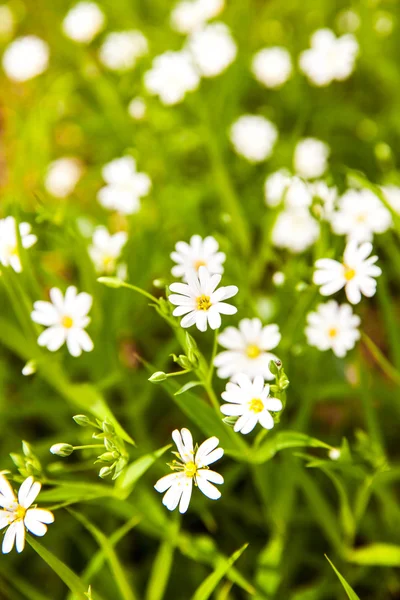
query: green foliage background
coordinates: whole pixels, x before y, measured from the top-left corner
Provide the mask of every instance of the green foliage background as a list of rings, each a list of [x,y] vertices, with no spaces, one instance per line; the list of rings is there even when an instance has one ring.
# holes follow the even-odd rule
[[[392,1],[347,2],[232,0],[220,18],[231,27],[240,55],[227,72],[213,80],[203,80],[199,90],[171,109],[149,97],[146,120],[134,123],[126,111],[131,97],[144,94],[142,76],[156,54],[182,47],[183,39],[169,28],[170,3],[163,0],[102,0],[109,31],[138,28],[149,38],[150,54],[131,72],[118,76],[105,71],[97,61],[98,40],[84,49],[61,36],[60,24],[70,4],[62,0],[10,1],[18,19],[18,34],[35,33],[51,44],[51,68],[38,79],[19,86],[0,75],[2,214],[31,222],[40,242],[23,256],[24,272],[19,276],[4,270],[0,282],[0,438],[1,468],[17,471],[8,453],[21,453],[21,439],[29,442],[44,468],[40,505],[55,507],[56,520],[43,540],[34,540],[21,556],[13,554],[0,559],[0,597],[12,600],[80,599],[91,583],[94,598],[133,600],[243,599],[328,600],[345,598],[343,587],[323,555],[327,554],[362,600],[387,600],[400,597],[400,512],[397,486],[400,475],[399,442],[400,323],[398,305],[400,258],[398,228],[374,240],[384,273],[379,279],[377,295],[359,308],[366,337],[344,361],[306,346],[303,332],[306,314],[318,301],[318,291],[310,284],[313,261],[331,249],[340,254],[344,244],[325,229],[312,251],[296,256],[274,251],[268,240],[275,213],[264,205],[263,184],[267,173],[291,164],[294,145],[300,137],[313,136],[328,142],[332,150],[330,180],[344,190],[347,169],[361,171],[369,181],[399,183],[397,158],[400,148],[399,3]],[[159,297],[163,292],[151,283],[158,278],[170,284],[171,252],[177,240],[188,240],[192,234],[214,235],[227,255],[224,283],[239,285],[238,316],[224,319],[224,326],[253,315],[278,323],[284,336],[278,350],[291,383],[281,423],[262,442],[234,437],[217,419],[202,387],[175,397],[173,387],[148,383],[151,371],[175,369],[169,354],[182,352],[171,330],[142,296],[127,290],[101,287],[87,253],[87,242],[77,224],[87,220],[114,229],[127,225],[130,237],[124,253],[131,282]],[[340,32],[339,12],[350,7],[361,16],[357,35],[361,50],[353,77],[321,89],[311,87],[299,72],[279,91],[266,91],[252,77],[248,68],[253,53],[265,45],[286,45],[295,60],[314,30],[326,26]],[[227,452],[219,467],[225,479],[221,500],[214,503],[195,492],[187,515],[168,514],[152,486],[167,470],[168,454],[152,454],[169,443],[172,429],[189,426],[198,441],[217,434]],[[37,329],[28,317],[33,301],[46,298],[47,288],[72,284],[94,296],[90,333],[96,346],[93,352],[74,360],[64,349],[53,355],[36,347]],[[52,444],[63,441],[76,445],[90,443],[90,435],[71,420],[77,412],[106,417],[105,403],[138,446],[129,446],[131,473],[114,482],[99,480],[91,451],[60,460],[48,453]],[[154,183],[151,195],[143,200],[141,211],[124,222],[102,209],[96,200],[103,163],[130,152]],[[233,154],[227,135],[230,124],[244,112],[262,114],[278,125],[280,138],[269,164],[255,167]],[[80,156],[87,170],[73,197],[63,202],[47,196],[42,181],[50,160],[64,155]],[[329,461],[326,448],[306,448],[318,443],[286,432],[305,434],[342,450],[341,461]],[[212,352],[213,336],[192,332],[207,359]],[[384,15],[394,20],[392,35],[378,35],[375,22]],[[23,364],[34,357],[38,360],[38,373],[29,379],[20,375]],[[281,289],[271,286],[271,274],[283,270],[287,281]],[[226,559],[245,544],[249,544],[233,568]],[[211,593],[200,587],[212,572]],[[217,397],[226,383],[214,379]],[[65,570],[52,556],[66,564],[78,577]]]

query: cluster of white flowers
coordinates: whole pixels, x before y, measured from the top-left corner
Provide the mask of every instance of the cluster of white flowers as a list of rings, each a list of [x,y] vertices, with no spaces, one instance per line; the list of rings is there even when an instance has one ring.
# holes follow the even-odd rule
[[[99,203],[105,208],[119,212],[123,214],[132,214],[137,212],[140,208],[140,202],[141,198],[149,193],[151,186],[151,181],[147,174],[136,171],[136,162],[131,156],[126,156],[121,158],[115,159],[103,167],[102,172],[103,178],[107,185],[101,188],[97,195]]]
[[[28,35],[16,39],[7,47],[3,55],[2,62],[5,73],[12,80],[18,82],[24,82],[38,76],[47,70],[48,66],[50,53],[48,44],[37,36],[33,35]]]
[[[263,116],[255,115],[243,115],[231,126],[230,133],[230,138],[234,148],[237,153],[253,163],[258,163],[267,159],[271,156],[273,148],[278,138],[278,132],[276,126],[270,121]]]

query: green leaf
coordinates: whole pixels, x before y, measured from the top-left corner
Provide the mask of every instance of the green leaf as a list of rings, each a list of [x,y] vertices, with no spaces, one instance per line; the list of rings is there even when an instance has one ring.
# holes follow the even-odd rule
[[[361,600],[358,596],[347,582],[345,579],[336,568],[330,560],[326,554],[325,556],[326,558],[335,572],[339,579],[342,585],[345,590],[347,595],[350,600]]]
[[[190,381],[181,387],[174,395],[176,396],[182,394],[187,391],[197,386],[201,386],[203,382],[199,381]]]
[[[160,457],[172,446],[170,444],[150,454],[146,454],[135,461],[128,466],[116,482],[115,489],[123,492],[120,497],[126,498],[132,491],[137,482],[154,463]]]
[[[27,541],[30,545],[37,553],[59,577],[67,586],[75,596],[77,600],[88,600],[85,595],[87,588],[76,574],[66,565],[43,546],[35,539],[31,535],[27,535]]]
[[[196,591],[191,600],[208,600],[215,589],[221,580],[227,573],[232,566],[239,558],[249,545],[245,543],[241,548],[234,553],[227,559],[219,563],[212,573],[207,577]]]
[[[347,551],[345,556],[348,561],[354,563],[361,565],[393,567],[400,567],[400,546],[382,543],[377,543]]]
[[[105,534],[104,534],[82,514],[68,508],[68,512],[76,518],[93,536],[103,551],[106,558],[109,564],[114,580],[117,585],[123,599],[124,600],[135,600],[136,597],[127,579],[123,569],[112,545]]]
[[[169,578],[173,562],[174,551],[178,541],[179,521],[176,521],[171,528],[165,540],[160,544],[159,549],[153,563],[153,565],[146,592],[146,600],[162,600]]]
[[[276,453],[287,448],[300,447],[316,447],[328,449],[331,449],[331,446],[315,438],[299,432],[287,431],[281,431],[267,439],[265,443],[260,446],[257,450],[250,454],[249,459],[252,463],[261,464],[274,457]]]

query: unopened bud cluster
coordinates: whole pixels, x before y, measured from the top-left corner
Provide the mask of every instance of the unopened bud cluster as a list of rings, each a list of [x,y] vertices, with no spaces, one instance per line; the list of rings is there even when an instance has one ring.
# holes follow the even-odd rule
[[[32,476],[38,478],[42,473],[42,467],[40,461],[34,453],[30,445],[26,441],[22,441],[22,454],[11,453],[10,456],[12,460],[17,467],[21,475],[25,478]]]

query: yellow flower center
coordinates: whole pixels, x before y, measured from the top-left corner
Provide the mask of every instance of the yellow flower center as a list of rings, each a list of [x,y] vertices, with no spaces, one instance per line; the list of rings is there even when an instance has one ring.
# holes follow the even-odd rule
[[[114,261],[114,257],[107,255],[106,254],[103,258],[103,263],[104,267],[107,267],[111,265]]]
[[[366,221],[367,215],[365,213],[361,213],[356,217],[356,221],[360,223],[364,223]]]
[[[23,520],[25,516],[26,513],[26,509],[20,505],[18,505],[14,512],[15,520]]]
[[[195,476],[197,472],[197,468],[196,464],[192,461],[189,462],[184,465],[184,470],[185,474],[188,478],[192,478]]]
[[[335,338],[337,336],[338,332],[337,328],[332,327],[332,328],[329,329],[328,334],[330,338]]]
[[[199,296],[196,300],[197,304],[197,310],[202,310],[207,311],[212,305],[210,301],[210,297],[205,295],[201,295],[203,296]]]
[[[16,245],[14,246],[8,246],[7,250],[10,257],[11,256],[18,256],[18,246]]]
[[[64,316],[61,321],[62,326],[66,329],[70,329],[73,325],[73,320],[72,318],[68,316]]]
[[[258,398],[254,398],[250,401],[249,405],[249,409],[256,414],[262,412],[264,409],[264,405],[262,400]]]
[[[348,281],[352,280],[355,276],[356,275],[356,271],[353,269],[345,265],[344,266],[344,276],[347,281]]]
[[[205,261],[200,259],[201,260],[196,260],[194,263],[194,267],[197,272],[201,266],[206,266],[206,262]]]
[[[261,353],[261,351],[259,347],[255,344],[251,344],[247,346],[246,350],[246,354],[248,358],[253,359],[257,358]]]

